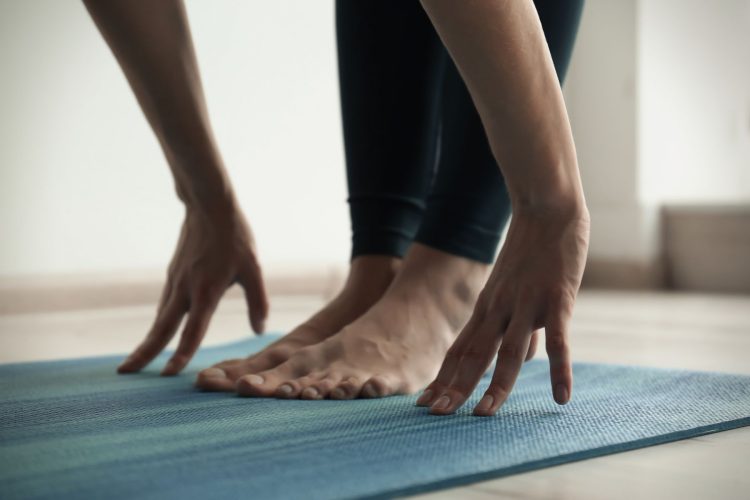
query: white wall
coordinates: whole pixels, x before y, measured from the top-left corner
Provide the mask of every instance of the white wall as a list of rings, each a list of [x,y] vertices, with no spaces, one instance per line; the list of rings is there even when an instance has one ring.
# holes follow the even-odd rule
[[[76,0],[0,0],[0,275],[95,272],[163,268],[171,255],[182,216],[165,163],[120,71],[81,4]],[[748,202],[750,198],[750,0],[588,0],[565,91],[578,149],[583,179],[593,216],[592,257],[646,260],[658,251],[657,207],[664,202]],[[203,2],[188,0],[188,9],[216,134],[238,194],[256,232],[262,260],[270,268],[327,266],[345,263],[349,253],[349,230],[339,112],[332,2],[296,0]]]
[[[721,0],[709,2],[698,0],[642,0],[639,4],[639,124],[638,128],[639,152],[639,193],[644,202],[701,203],[750,203],[750,0]]]
[[[94,272],[139,269],[162,269],[172,254],[182,216],[164,159],[119,69],[80,2],[73,0],[7,0],[0,2],[0,110],[0,275]],[[333,3],[284,0],[280,2],[188,2],[188,9],[215,131],[237,191],[256,234],[262,261],[269,267],[345,264],[350,246],[338,97]]]
[[[638,118],[637,59],[637,0],[591,0],[585,4],[577,41],[564,91],[575,139],[583,184],[592,219],[590,250],[591,257],[600,259],[641,261],[650,259],[657,251],[656,211],[651,207],[643,206],[639,201],[639,182],[637,169],[638,149],[637,122]]]
[[[664,204],[725,204],[750,202],[750,0],[719,0],[712,2],[674,0],[589,0],[586,4],[565,93],[576,141],[583,182],[592,216],[591,258],[645,262],[656,258],[660,250],[659,207]]]

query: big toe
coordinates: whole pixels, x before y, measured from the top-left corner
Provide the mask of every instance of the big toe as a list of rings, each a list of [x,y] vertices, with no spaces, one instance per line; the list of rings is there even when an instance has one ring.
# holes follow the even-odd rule
[[[211,391],[223,391],[230,392],[234,390],[234,382],[228,378],[225,370],[217,367],[212,367],[203,370],[197,374],[196,386],[204,390]]]
[[[375,375],[364,383],[361,393],[361,397],[370,398],[379,398],[395,394],[398,390],[397,384],[389,377],[382,375]]]

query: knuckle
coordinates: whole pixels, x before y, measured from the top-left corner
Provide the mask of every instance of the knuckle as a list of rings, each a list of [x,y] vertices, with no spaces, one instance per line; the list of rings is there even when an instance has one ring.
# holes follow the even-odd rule
[[[463,352],[461,356],[461,360],[464,361],[464,360],[473,362],[485,360],[487,356],[487,350],[481,348],[477,346],[471,346]]]
[[[520,305],[523,305],[531,303],[535,300],[538,295],[536,289],[528,286],[525,286],[518,291],[516,303]]]
[[[546,347],[548,351],[555,352],[560,352],[566,349],[567,345],[566,338],[560,333],[556,333],[552,332],[546,335]]]
[[[514,359],[517,359],[525,356],[526,352],[521,352],[523,351],[520,345],[517,342],[507,341],[502,343],[500,351],[501,358],[502,357]]]
[[[193,298],[200,303],[204,303],[212,300],[216,295],[219,288],[214,285],[209,283],[202,283],[194,288],[193,294]]]
[[[547,291],[548,301],[553,307],[553,311],[566,313],[571,312],[575,301],[575,294],[568,287],[562,286],[557,287],[554,287]]]

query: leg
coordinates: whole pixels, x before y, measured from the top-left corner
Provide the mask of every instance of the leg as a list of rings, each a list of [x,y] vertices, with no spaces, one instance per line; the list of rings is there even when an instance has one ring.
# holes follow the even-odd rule
[[[436,108],[437,90],[440,55],[440,42],[418,3],[400,4],[400,0],[369,0],[356,2],[340,1],[336,6],[342,108],[352,229],[352,260],[348,280],[343,290],[334,300],[311,318],[265,350],[246,359],[223,362],[199,374],[198,386],[211,390],[233,390],[238,377],[270,369],[285,361],[300,348],[321,342],[363,314],[380,298],[393,279],[418,228],[434,171],[436,139]]]
[[[255,396],[299,397],[314,399],[329,397],[333,398],[374,397],[398,393],[411,393],[433,379],[448,348],[468,319],[485,280],[502,230],[510,211],[503,181],[489,147],[481,122],[461,79],[451,64],[445,77],[442,97],[444,122],[437,179],[428,200],[427,209],[415,243],[409,250],[396,278],[380,300],[363,315],[326,341],[300,351],[278,367],[240,380],[237,387],[240,394]]]
[[[415,241],[446,252],[487,263],[493,263],[500,237],[511,213],[510,199],[503,178],[489,145],[481,120],[468,91],[453,62],[443,48],[445,62],[441,118],[442,128],[439,163],[435,180],[427,200],[425,215]],[[535,0],[559,80],[563,82],[569,64],[583,2],[582,0]]]

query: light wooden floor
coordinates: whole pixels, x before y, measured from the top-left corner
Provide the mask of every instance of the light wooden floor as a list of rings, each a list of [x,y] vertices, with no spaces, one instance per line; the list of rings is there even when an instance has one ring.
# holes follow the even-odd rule
[[[750,297],[584,291],[580,296],[572,330],[574,360],[580,360],[750,373]],[[581,499],[658,498],[701,499],[750,498],[750,427],[550,468],[420,496],[426,499],[478,499],[495,498],[544,499],[548,498]],[[0,362],[39,360],[127,352],[149,326],[154,306],[0,316]],[[231,299],[223,302],[212,324],[206,341],[207,345],[233,340],[247,335],[249,329],[243,301]],[[284,332],[302,320],[324,302],[323,297],[305,296],[273,297],[269,327]]]

